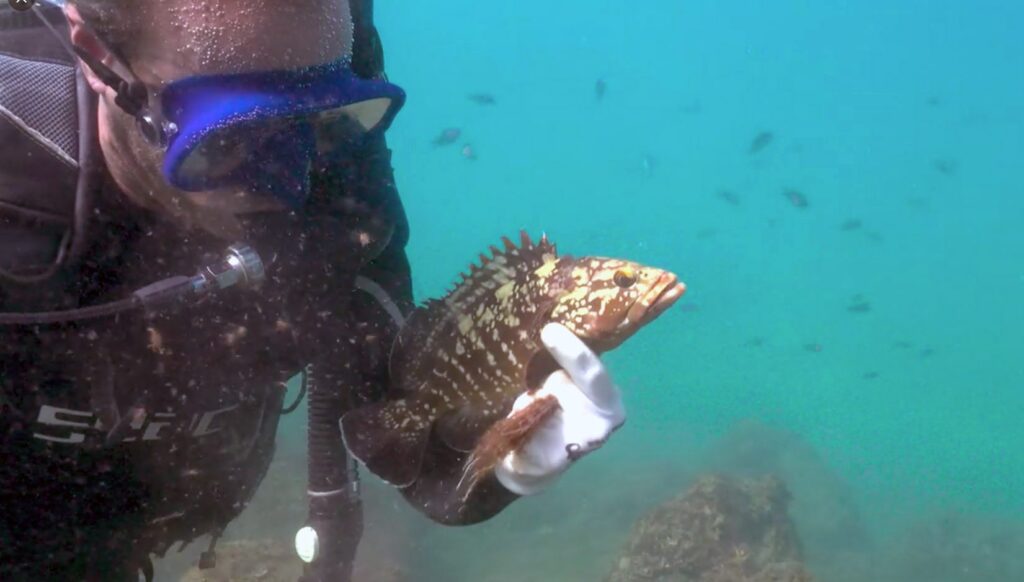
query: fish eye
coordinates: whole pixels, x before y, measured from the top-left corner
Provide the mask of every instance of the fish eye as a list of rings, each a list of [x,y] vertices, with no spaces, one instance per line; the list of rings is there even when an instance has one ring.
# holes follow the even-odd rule
[[[613,280],[616,285],[622,288],[628,288],[635,284],[637,278],[633,269],[627,268],[621,268],[614,275]]]

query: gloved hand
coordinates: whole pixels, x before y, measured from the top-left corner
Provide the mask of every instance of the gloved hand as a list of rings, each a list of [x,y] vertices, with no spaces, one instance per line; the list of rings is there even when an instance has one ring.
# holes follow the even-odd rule
[[[574,461],[600,447],[612,433],[625,422],[625,412],[619,391],[598,356],[592,351],[572,332],[561,324],[549,323],[541,331],[541,341],[563,369],[551,374],[540,389],[533,394],[523,394],[515,401],[512,414],[543,396],[554,395],[562,406],[540,425],[521,448],[505,456],[494,470],[496,477],[503,486],[518,495],[532,495],[540,492],[556,480]]]

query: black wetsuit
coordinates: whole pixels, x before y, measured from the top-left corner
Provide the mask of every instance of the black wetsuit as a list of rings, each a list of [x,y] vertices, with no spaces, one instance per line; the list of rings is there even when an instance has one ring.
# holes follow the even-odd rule
[[[257,214],[246,218],[246,240],[266,262],[267,280],[259,290],[234,290],[164,312],[137,311],[81,322],[28,326],[0,325],[0,580],[131,580],[152,554],[161,555],[174,544],[219,531],[242,511],[269,467],[285,391],[284,382],[314,362],[321,388],[343,396],[345,408],[385,396],[388,343],[397,328],[394,309],[408,314],[413,300],[405,247],[409,231],[393,180],[389,152],[382,138],[348,157],[314,167],[312,202],[301,211]],[[73,215],[69,210],[77,171],[95,170],[87,229],[71,255],[53,275],[28,284],[0,276],[0,313],[37,312],[79,308],[119,300],[139,288],[170,276],[194,274],[200,266],[222,256],[229,242],[200,231],[186,230],[166,218],[131,204],[117,189],[100,160],[89,168],[72,167],[92,145],[24,102],[4,103],[16,88],[43,91],[52,98],[57,86],[70,101],[75,100],[74,77],[45,71],[47,63],[69,67],[74,62],[44,27],[24,23],[0,31],[0,139],[0,211],[0,270],[22,274],[50,261]],[[415,507],[440,523],[465,524],[489,518],[515,498],[491,478],[466,502],[453,495],[465,456],[435,442],[420,481],[402,492]],[[24,63],[44,65],[27,74],[11,77]],[[73,120],[76,107],[70,103],[58,113]]]

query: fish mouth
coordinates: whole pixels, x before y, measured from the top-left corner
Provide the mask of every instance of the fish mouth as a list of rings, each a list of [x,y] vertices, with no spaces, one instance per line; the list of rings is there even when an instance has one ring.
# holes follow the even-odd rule
[[[675,303],[685,292],[687,288],[685,283],[680,282],[675,274],[670,272],[665,272],[658,279],[648,292],[643,295],[630,309],[627,315],[627,320],[641,326],[650,323]]]

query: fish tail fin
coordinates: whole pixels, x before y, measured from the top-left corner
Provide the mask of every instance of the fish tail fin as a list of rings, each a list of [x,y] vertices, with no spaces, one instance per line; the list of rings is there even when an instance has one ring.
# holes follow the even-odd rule
[[[388,483],[397,487],[404,487],[412,484],[419,475],[430,434],[431,418],[422,403],[401,399],[367,405],[348,412],[340,419],[340,427],[345,446],[354,457],[365,465],[367,469]]]
[[[519,449],[540,425],[544,421],[560,408],[558,401],[552,394],[537,399],[527,406],[508,417],[497,422],[485,432],[467,460],[462,477],[457,486],[457,490],[463,490],[463,500],[467,499],[484,476],[493,470],[506,455]]]

